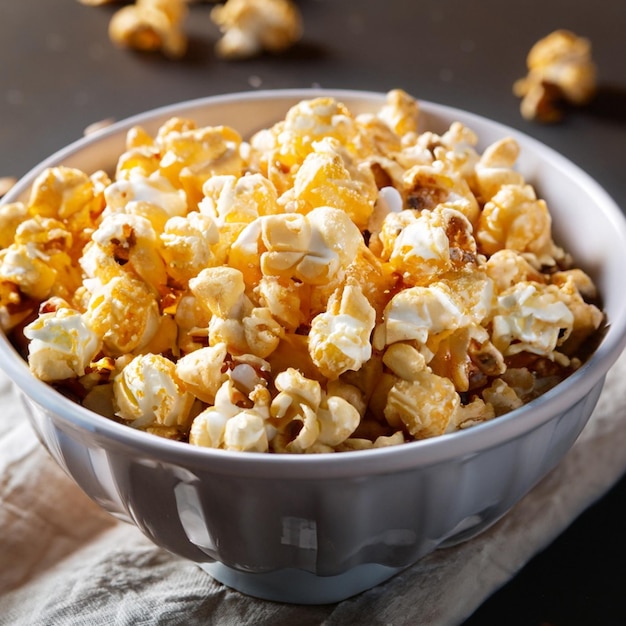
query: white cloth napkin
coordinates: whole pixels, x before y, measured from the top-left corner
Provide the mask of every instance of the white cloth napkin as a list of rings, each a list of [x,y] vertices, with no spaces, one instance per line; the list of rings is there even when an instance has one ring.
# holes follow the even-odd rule
[[[565,459],[504,518],[480,536],[456,547],[438,550],[384,584],[338,604],[317,606],[286,605],[251,598],[222,586],[194,564],[167,553],[150,542],[133,526],[118,522],[89,500],[48,456],[23,415],[18,393],[4,375],[0,375],[0,582],[0,624],[14,626],[42,626],[95,624],[192,626],[196,624],[275,626],[336,626],[350,624],[436,625],[458,624],[468,617],[490,594],[513,577],[525,563],[563,531],[587,507],[606,492],[626,470],[626,385],[626,352],[609,373],[602,396],[589,423]]]

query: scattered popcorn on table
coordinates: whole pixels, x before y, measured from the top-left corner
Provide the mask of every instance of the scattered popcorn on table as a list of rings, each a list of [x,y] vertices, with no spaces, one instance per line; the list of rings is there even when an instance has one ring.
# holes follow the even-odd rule
[[[515,82],[513,89],[515,95],[522,98],[520,107],[523,118],[549,123],[558,121],[563,117],[562,104],[567,103],[576,106],[584,105],[592,100],[596,92],[596,68],[591,55],[591,43],[586,39],[564,29],[557,30],[535,43],[527,57],[528,73],[526,77]]]
[[[341,102],[321,97],[293,105],[282,120],[244,140],[234,129],[222,126],[199,128],[191,119],[171,118],[152,135],[139,127],[132,128],[111,176],[58,166],[41,172],[26,200],[0,206],[0,323],[27,359],[32,373],[105,417],[147,432],[196,445],[233,451],[312,454],[372,449],[445,434],[492,420],[525,404],[563,380],[584,361],[605,321],[594,283],[553,240],[549,207],[515,169],[520,147],[507,136],[478,152],[478,139],[471,129],[455,122],[443,133],[419,132],[419,105],[410,95],[394,89],[378,112],[355,116]]]
[[[211,12],[211,20],[222,30],[222,37],[216,45],[216,51],[219,56],[226,59],[239,59],[253,57],[264,51],[274,53],[282,52],[292,46],[300,39],[302,31],[302,20],[300,12],[296,4],[290,0],[227,0],[224,4],[214,7]]]

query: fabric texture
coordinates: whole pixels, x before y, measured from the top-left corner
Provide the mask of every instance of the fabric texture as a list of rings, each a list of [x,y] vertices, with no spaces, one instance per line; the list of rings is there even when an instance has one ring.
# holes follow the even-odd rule
[[[461,623],[494,591],[511,579],[529,559],[551,542],[588,506],[601,496],[626,472],[626,429],[622,423],[626,413],[626,352],[611,370],[596,409],[585,430],[561,463],[501,520],[478,537],[454,547],[438,550],[382,585],[337,604],[316,606],[289,605],[254,599],[222,586],[197,566],[154,546],[134,526],[118,521],[95,505],[50,458],[24,416],[19,394],[5,375],[0,375],[0,512],[0,624],[13,626],[98,625],[144,625],[193,626],[197,624],[275,626],[336,626],[350,624],[393,625],[451,625]]]

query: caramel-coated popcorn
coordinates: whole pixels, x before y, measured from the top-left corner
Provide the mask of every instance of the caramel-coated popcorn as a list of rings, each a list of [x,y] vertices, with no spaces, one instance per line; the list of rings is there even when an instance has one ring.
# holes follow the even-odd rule
[[[302,32],[302,19],[297,5],[290,0],[228,0],[224,4],[214,7],[211,12],[211,20],[222,30],[222,37],[216,45],[216,53],[224,59],[238,59],[256,56],[264,51],[276,53],[286,50],[299,40]]]
[[[563,28],[551,33],[534,44],[527,56],[528,75],[514,83],[513,92],[521,98],[520,110],[524,118],[548,123],[560,120],[563,114],[562,107],[563,102],[576,106],[587,104],[596,95],[596,68],[591,55],[591,44],[589,40]]]
[[[191,119],[171,118],[152,135],[138,127],[131,129],[111,176],[63,167],[47,168],[35,181],[29,199],[0,208],[0,324],[26,353],[32,373],[110,419],[147,432],[200,446],[241,452],[318,453],[372,449],[445,434],[491,420],[525,404],[565,378],[582,363],[604,321],[593,282],[553,240],[549,207],[515,168],[520,146],[508,136],[479,151],[476,133],[456,121],[442,134],[419,130],[419,104],[406,93],[394,89],[380,110],[356,116],[340,101],[325,97],[299,102],[280,121],[246,139],[225,125],[200,128]]]
[[[167,57],[178,58],[185,54],[187,47],[187,38],[182,27],[187,14],[187,6],[185,0],[137,0],[132,4],[122,7],[113,15],[109,24],[109,36],[112,42],[122,47],[145,51],[162,51]]]

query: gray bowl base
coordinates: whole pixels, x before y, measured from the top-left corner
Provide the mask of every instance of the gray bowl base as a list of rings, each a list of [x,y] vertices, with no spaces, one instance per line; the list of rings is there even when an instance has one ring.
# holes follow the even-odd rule
[[[404,569],[375,564],[365,564],[357,566],[341,574],[332,576],[319,576],[303,570],[292,568],[263,573],[250,573],[237,570],[218,562],[197,564],[219,582],[246,595],[254,597],[283,603],[315,605],[336,603],[374,587],[389,579]]]

